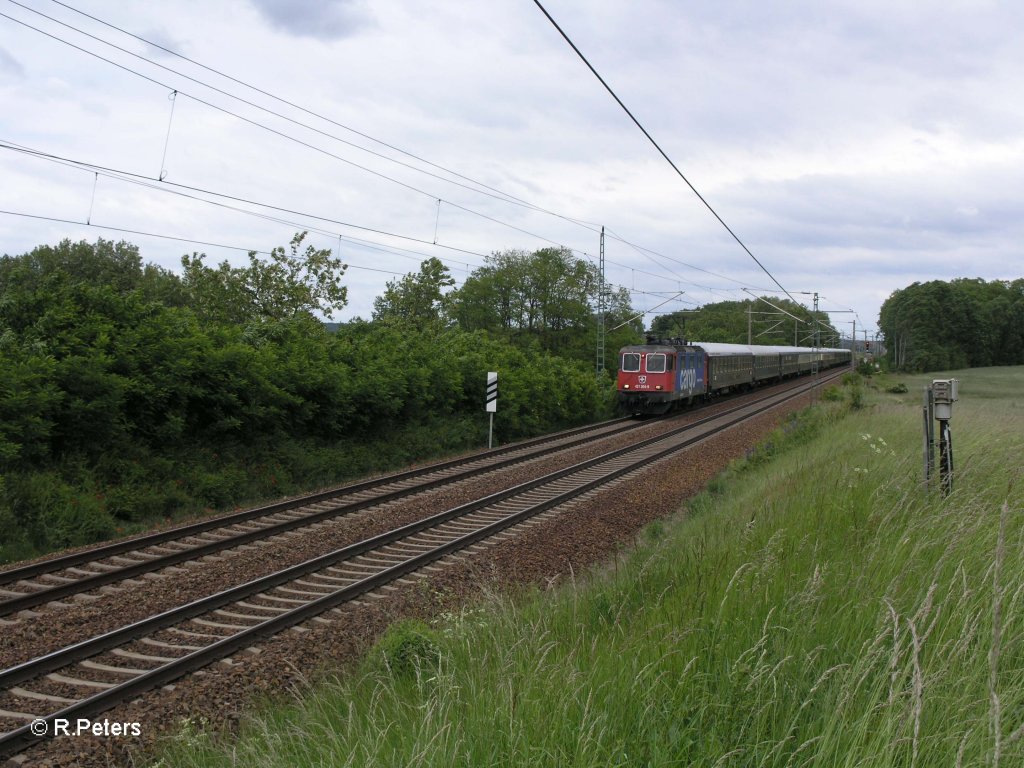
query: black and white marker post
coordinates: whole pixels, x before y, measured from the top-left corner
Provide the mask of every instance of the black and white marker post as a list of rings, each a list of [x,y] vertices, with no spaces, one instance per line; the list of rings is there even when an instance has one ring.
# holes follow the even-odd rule
[[[494,416],[497,406],[497,372],[487,372],[486,400],[485,409],[489,414],[489,424],[488,449],[492,449],[493,425]]]

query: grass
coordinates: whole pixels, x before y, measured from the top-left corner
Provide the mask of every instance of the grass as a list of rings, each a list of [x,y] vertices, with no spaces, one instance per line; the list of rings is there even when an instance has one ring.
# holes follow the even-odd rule
[[[773,436],[769,459],[757,454],[735,464],[711,491],[690,501],[677,520],[657,523],[630,557],[556,593],[513,598],[500,596],[429,626],[403,624],[385,638],[358,671],[319,686],[301,701],[268,707],[248,721],[236,739],[186,727],[161,753],[162,766],[690,766],[1012,766],[1024,761],[1024,492],[1019,478],[1024,445],[1024,410],[1015,406],[1024,368],[959,372],[961,399],[953,411],[957,474],[949,497],[921,487],[920,383],[908,377],[908,394],[888,394],[880,383],[867,386],[860,407],[832,420],[819,411]]]

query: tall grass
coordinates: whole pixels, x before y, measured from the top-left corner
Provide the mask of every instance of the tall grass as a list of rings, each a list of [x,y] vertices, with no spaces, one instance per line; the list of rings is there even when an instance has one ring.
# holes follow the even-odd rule
[[[691,500],[678,521],[657,526],[636,551],[612,570],[574,581],[556,594],[513,600],[497,596],[481,607],[441,619],[434,628],[395,630],[427,638],[383,642],[358,673],[323,686],[298,703],[265,710],[233,742],[186,730],[164,753],[161,764],[179,766],[415,765],[420,766],[902,766],[1019,765],[1024,759],[1024,495],[1019,478],[1024,445],[1024,412],[997,398],[969,396],[968,374],[962,374],[962,400],[955,409],[957,471],[951,496],[921,486],[919,408],[916,401],[867,391],[865,406],[836,422],[818,420],[816,438],[799,429],[774,436],[771,462],[754,457],[735,465],[716,491]],[[411,667],[409,648],[428,648]],[[395,647],[403,648],[402,665],[389,663]],[[1024,379],[1021,369],[1005,369],[1004,375]],[[1012,389],[997,375],[995,388]]]

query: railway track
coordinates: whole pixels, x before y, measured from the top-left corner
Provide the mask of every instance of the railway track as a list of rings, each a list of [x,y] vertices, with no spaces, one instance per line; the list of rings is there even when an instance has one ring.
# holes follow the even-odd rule
[[[257,508],[250,509],[0,572],[0,619],[30,609],[173,566],[200,559],[239,546],[268,539],[318,523],[454,483],[644,426],[643,422],[623,418],[530,440],[478,454],[449,460]]]
[[[805,383],[677,428],[371,538],[29,661],[0,672],[0,726],[11,729],[0,737],[0,756],[15,753],[54,733],[59,723],[89,718],[212,663],[250,648],[264,638],[309,621],[322,621],[343,603],[374,595],[391,582],[417,574],[457,552],[499,540],[508,529],[542,517],[608,483],[651,466],[656,461],[810,390],[821,381]]]

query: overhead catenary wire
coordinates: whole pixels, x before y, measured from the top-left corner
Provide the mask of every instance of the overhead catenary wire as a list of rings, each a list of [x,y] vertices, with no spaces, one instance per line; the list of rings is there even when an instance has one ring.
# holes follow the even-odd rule
[[[269,251],[252,248],[190,238],[104,224],[98,224],[23,212],[0,209],[0,214],[78,226],[84,226],[97,229],[181,242],[191,244],[256,254],[271,255]],[[347,260],[342,262],[344,267],[400,276],[404,273],[351,263]]]
[[[209,199],[174,188],[182,185],[167,182],[157,183],[142,175],[41,152],[32,148],[0,140],[0,148],[26,154],[30,156],[68,166],[127,183],[138,185],[161,193],[173,195],[281,224],[317,232],[332,238],[339,238],[381,251],[394,253],[394,251],[379,244],[347,236],[312,226],[308,223],[289,220]],[[487,254],[461,249],[378,229],[371,229],[347,222],[326,218],[312,213],[286,209],[252,200],[222,194],[212,190],[189,187],[184,187],[192,191],[279,211],[349,227],[370,231],[376,234],[417,242],[487,259]],[[114,226],[93,225],[113,231],[132,233],[215,246],[215,244],[183,237],[166,236]],[[27,217],[64,223],[81,224],[75,221],[54,217],[5,211],[11,215],[23,215]],[[441,262],[453,263],[466,268],[468,274],[471,264],[440,257]],[[637,271],[663,281],[670,278],[641,270]],[[395,274],[401,273],[353,265],[358,268]],[[614,283],[609,283],[610,287],[621,288],[625,287]],[[649,292],[626,289],[632,292],[644,294]],[[406,258],[416,258],[398,253],[394,254]],[[413,252],[420,256],[430,258],[421,252]],[[248,250],[241,247],[233,250]]]
[[[215,68],[211,67],[151,40],[124,29],[58,0],[50,0],[55,4],[162,51],[191,64],[299,111],[328,123],[429,166],[471,183],[485,190],[489,190],[509,202],[514,202],[541,213],[545,213],[560,219],[589,228],[595,232],[600,228],[599,224],[555,212],[470,177],[396,146],[280,96],[274,94]],[[369,152],[365,147],[334,137],[356,148]],[[371,153],[393,162],[399,162],[384,155]],[[157,66],[164,66],[150,60],[140,56],[148,62]]]
[[[643,316],[662,306],[670,301],[683,295],[684,292],[680,292],[674,296],[647,310],[643,310],[613,328],[609,329],[609,331],[614,331]]]
[[[745,244],[682,172],[628,108],[564,31],[544,7],[539,0],[534,0],[536,5],[584,63],[649,141],[697,197],[748,255],[783,292],[789,293],[756,256],[750,250]]]
[[[487,259],[488,254],[436,243],[424,239],[368,227],[315,214],[282,207],[201,188],[164,181],[159,183],[143,175],[55,155],[0,139],[0,148],[92,173],[96,179],[100,176],[131,184],[138,185],[163,194],[169,194],[277,223],[314,232],[406,258],[417,258],[394,251],[406,250],[344,235],[303,222],[286,219],[199,196],[202,194],[351,228]],[[186,237],[165,235],[120,226],[91,224],[95,228],[113,231],[245,251],[253,249],[223,245]],[[57,217],[7,211],[1,212],[35,219],[81,225],[80,222]],[[613,264],[664,281],[674,280],[667,276],[609,261]],[[633,294],[658,296],[658,292],[647,291],[609,282],[609,287],[626,290]],[[448,258],[434,256],[444,262],[458,265],[465,268],[468,276],[472,264]],[[404,273],[352,264],[353,268],[396,275]],[[421,257],[431,258],[422,252],[409,251]],[[701,286],[704,290],[716,296],[715,290]],[[681,300],[695,306],[693,301]],[[668,301],[682,301],[674,297]],[[644,313],[654,313],[653,309]]]
[[[435,193],[425,190],[359,164],[325,149],[244,116],[206,100],[180,90],[119,63],[64,39],[0,12],[0,16],[53,39],[168,90],[174,90],[176,95],[185,97],[210,108],[231,116],[241,121],[308,149],[317,152],[411,191],[435,199],[439,199]],[[440,198],[449,205],[462,211],[560,247],[576,252],[576,250],[559,242],[446,199]],[[160,178],[159,181],[166,182],[166,178]]]
[[[383,160],[466,190],[561,219],[596,232],[598,225],[551,211],[401,150],[267,92],[205,66],[195,61],[62,3],[58,4],[141,41],[166,51],[189,62],[320,119],[338,126],[476,185],[470,186],[423,169],[360,145],[210,84],[137,53],[13,0],[7,0],[12,4],[102,44],[229,98],[275,117]],[[150,81],[171,88],[137,71],[75,44],[58,36],[1,13],[0,15],[67,45]],[[188,98],[313,149],[321,149],[315,147],[190,94],[181,93]],[[426,195],[433,194],[333,154],[325,153],[357,168]],[[466,208],[469,213],[479,215],[476,211]]]
[[[248,247],[210,241],[107,224],[92,223],[19,211],[0,209],[0,215],[5,215],[77,226],[83,226],[94,229],[155,238],[203,246],[243,252],[252,254],[271,255],[269,251]],[[381,273],[400,277],[410,273],[406,273],[358,264],[345,259],[343,263],[344,268]],[[342,238],[346,241],[357,241],[361,247],[388,252],[393,252],[378,245],[352,238]],[[679,299],[680,294],[676,294],[657,306]],[[632,290],[636,293],[657,295],[648,291]],[[620,288],[625,287],[610,282],[611,287]],[[652,308],[639,314],[653,313]],[[460,263],[468,267],[468,264]]]
[[[752,287],[741,281],[731,277],[683,261],[675,257],[670,256],[636,244],[618,235],[609,229],[608,231],[610,238],[619,242],[633,249],[642,255],[649,257],[655,256],[673,262],[690,269],[742,286]],[[755,290],[766,291],[775,289],[755,288]]]
[[[0,149],[5,149],[44,159],[60,161],[91,172],[97,171],[110,177],[141,184],[154,190],[177,195],[209,204],[227,207],[220,203],[188,194],[193,192],[293,215],[301,216],[337,225],[417,243],[484,258],[488,255],[474,251],[438,243],[436,245],[429,240],[360,225],[335,218],[262,202],[198,187],[166,181],[154,184],[154,179],[145,175],[64,157],[17,145],[0,139]]]
[[[361,132],[273,94],[176,52],[144,37],[137,35],[58,0],[51,0],[56,4],[114,30],[159,49],[201,68],[310,115],[342,128],[395,151],[456,176],[500,195],[501,200],[522,205],[533,210],[553,216],[587,228],[590,232],[596,232],[598,225],[551,211],[455,172]],[[16,0],[8,0],[13,4],[46,19],[103,44],[207,88],[213,91],[317,133],[378,157],[416,171],[425,173],[431,177],[463,187],[482,194],[489,194],[477,189],[473,189],[415,167],[336,136],[272,110],[193,77],[103,39],[67,23],[24,5]],[[211,108],[218,110],[287,139],[297,142],[312,150],[322,152],[335,159],[421,194],[432,196],[434,194],[358,164],[296,138],[283,133],[257,122],[187,93],[181,94]],[[162,83],[139,72],[79,46],[60,37],[0,13],[0,15],[74,48],[120,68],[137,76],[167,88],[173,87]],[[533,237],[560,247],[568,247],[561,243],[526,229],[511,224],[498,218],[491,216],[439,197],[436,199],[447,203],[454,208]],[[612,237],[646,255],[655,254],[663,258],[674,261],[691,269],[697,270],[742,285],[742,282],[710,271],[668,256],[640,247],[614,234]],[[569,39],[569,42],[598,78],[648,137],[654,143],[652,139],[625,106],[611,90]],[[570,248],[573,252],[582,253],[589,258],[594,258],[585,252]],[[543,7],[538,4],[543,12],[551,18]],[[561,33],[561,30],[552,18],[552,22]],[[660,147],[655,143],[656,148],[661,151]],[[174,94],[180,93],[177,89]],[[683,177],[685,182],[690,182]],[[695,188],[695,193],[700,197]]]
[[[345,227],[350,227],[373,233],[382,235],[388,237],[393,237],[425,245],[434,246],[456,252],[464,253],[475,257],[488,258],[486,254],[479,253],[471,250],[453,247],[434,242],[432,242],[428,239],[412,237],[391,232],[385,230],[357,225],[350,222],[342,221],[333,218],[321,216],[315,216],[298,211],[288,209],[274,206],[266,206],[270,209],[276,210],[294,215],[305,216],[309,215],[322,221],[339,225]],[[419,189],[411,185],[408,185],[401,181],[393,179],[385,175],[377,173],[371,169],[367,169],[347,159],[328,152],[319,147],[289,136],[272,128],[264,126],[243,116],[238,115],[230,111],[202,99],[197,98],[188,94],[183,95],[211,108],[231,115],[237,118],[254,125],[265,128],[276,134],[293,141],[297,141],[310,149],[328,154],[333,157],[361,169],[380,176],[386,180],[402,185],[414,191],[419,192],[425,195],[429,195],[434,199],[441,201],[440,197],[434,198],[433,193],[426,190]],[[444,202],[448,202],[453,208],[463,211],[471,215],[480,217],[499,225],[512,228],[514,230],[530,236],[558,246],[567,248],[574,253],[581,253],[591,259],[594,257],[579,249],[563,245],[557,241],[543,236],[537,233],[521,227],[517,227],[507,222],[495,217],[486,215],[465,206],[445,200]],[[173,88],[173,87],[149,77],[146,75],[135,71],[130,68],[92,52],[49,33],[6,15],[1,13],[0,15],[22,25],[41,33],[58,41],[113,65],[121,69],[141,77],[162,87]],[[662,254],[657,254],[657,252],[649,249],[644,249],[639,246],[635,245],[620,237],[615,236],[616,239],[633,247],[643,254],[646,250],[649,259],[652,253],[657,255],[664,259],[673,261],[689,269],[695,269],[715,276],[716,277],[741,284],[742,282],[726,276],[717,274],[692,265]],[[338,123],[335,123],[346,130],[350,130],[358,135],[362,135],[369,140],[379,143],[384,146],[407,155],[419,161],[435,167],[447,173],[451,173],[467,180],[474,184],[481,184],[468,178],[442,167],[411,154],[373,138],[373,137],[360,133]],[[524,206],[540,212],[547,213],[560,218],[589,228],[591,225],[578,219],[555,213],[525,201],[519,200]],[[222,197],[224,199],[231,199],[248,204],[257,205],[265,205],[239,197],[227,196],[208,190],[204,190],[198,187],[191,187],[187,185],[175,185],[180,189],[189,189],[206,194]],[[224,74],[216,71],[185,57],[180,57],[199,66],[210,70],[224,77],[232,79],[248,88],[252,88],[258,92],[266,94],[272,98],[279,99],[279,98],[248,84]],[[286,100],[281,100],[282,102],[313,115],[321,119],[327,120],[333,123],[329,119],[305,109]],[[519,199],[513,196],[490,187],[490,189],[503,197],[497,198],[505,202],[511,201],[505,198]],[[284,223],[284,220],[277,218],[254,212],[247,212],[251,215],[259,216],[269,220]],[[226,208],[230,208],[233,210],[240,210],[214,201],[204,200],[201,198],[193,198],[209,204],[220,205]],[[77,13],[81,13],[65,3],[61,3],[53,0],[59,5]],[[641,272],[663,280],[673,278],[667,278],[663,275],[656,275],[641,270]],[[158,48],[163,47],[135,35],[132,36]],[[344,142],[363,151],[370,151],[351,142]],[[378,153],[374,153],[379,157],[396,162],[394,159]],[[68,27],[84,34],[89,34],[58,21],[56,22],[65,25],[63,26]],[[325,136],[329,136],[335,140],[344,141],[344,139],[324,133]],[[82,14],[101,23],[105,24],[107,23],[86,14]],[[434,174],[429,174],[436,178],[446,182],[450,181]],[[157,66],[163,66],[158,63],[141,57],[146,61]],[[696,286],[705,290],[714,291],[706,286]],[[313,130],[318,130],[302,123],[296,123],[305,127],[309,127]],[[149,178],[151,177],[134,174],[138,178]],[[171,184],[172,182],[165,180],[161,184]],[[129,173],[121,171],[110,171],[113,173]],[[466,188],[478,193],[480,190],[473,189],[466,187]],[[200,83],[205,87],[214,87],[204,83]],[[303,224],[304,228],[313,229],[313,228]],[[15,5],[26,8],[19,3],[15,3]],[[457,262],[468,267],[469,265],[462,262]],[[234,98],[237,98],[232,94],[225,94]],[[129,50],[125,52],[135,56]],[[279,114],[271,110],[270,114]],[[113,45],[105,41],[101,41],[109,45]],[[117,46],[113,46],[121,50],[125,50]],[[167,49],[163,49],[171,53],[175,53]],[[413,168],[406,164],[401,164],[407,167]],[[263,108],[258,105],[253,105],[261,109]],[[682,279],[689,284],[691,281]],[[158,187],[154,186],[150,188],[156,189]],[[674,271],[670,266],[669,271]],[[625,265],[619,264],[619,266],[625,267]],[[181,75],[184,77],[188,77],[188,75]],[[163,166],[160,171],[164,171]],[[422,170],[420,169],[412,168],[415,170]],[[113,27],[115,30],[120,28]],[[225,93],[223,90],[218,92]],[[285,116],[284,119],[290,119]],[[394,275],[399,273],[390,273]],[[615,285],[610,282],[609,285]],[[124,33],[130,35],[132,33]],[[481,185],[486,187],[488,185]]]
[[[127,183],[138,185],[160,193],[169,194],[282,224],[318,232],[333,237],[338,237],[339,233],[312,226],[307,222],[297,222],[231,205],[219,200],[211,200],[199,195],[205,195],[257,207],[346,227],[431,246],[484,259],[488,258],[487,254],[375,228],[368,227],[314,213],[287,208],[202,188],[165,180],[160,182],[146,175],[95,164],[46,152],[0,139],[0,148],[90,172]],[[631,267],[635,271],[663,281],[672,281],[676,278]],[[466,266],[470,265],[441,257],[442,262],[451,262]],[[625,268],[629,267],[609,259],[609,263]]]

